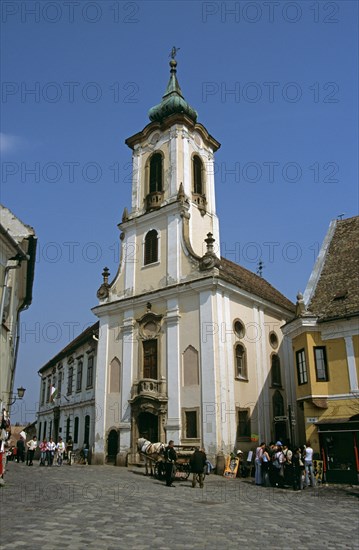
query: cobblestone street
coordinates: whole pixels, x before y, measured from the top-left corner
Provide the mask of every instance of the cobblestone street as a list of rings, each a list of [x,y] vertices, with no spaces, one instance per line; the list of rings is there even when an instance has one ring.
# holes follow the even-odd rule
[[[27,547],[53,550],[61,548],[85,549],[144,549],[153,548],[157,550],[178,549],[233,549],[242,547],[248,549],[270,546],[275,548],[352,549],[359,548],[358,487],[340,486],[324,486],[299,492],[288,489],[276,489],[257,487],[249,480],[228,480],[215,475],[207,476],[204,489],[192,489],[190,480],[176,482],[176,488],[168,488],[154,478],[144,476],[142,469],[132,471],[112,466],[70,466],[40,468],[35,461],[33,468],[10,462],[7,467],[4,487],[0,488],[1,508],[1,550]]]

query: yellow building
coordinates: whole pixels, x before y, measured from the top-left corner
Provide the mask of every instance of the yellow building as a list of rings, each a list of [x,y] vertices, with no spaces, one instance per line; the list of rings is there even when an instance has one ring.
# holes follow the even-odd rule
[[[358,450],[359,442],[359,391],[358,387],[359,365],[359,216],[343,220],[336,220],[331,223],[303,296],[299,294],[297,304],[295,319],[285,325],[282,332],[292,340],[296,378],[297,405],[296,418],[300,442],[310,441],[314,451],[320,455],[327,481],[357,482],[359,470]]]

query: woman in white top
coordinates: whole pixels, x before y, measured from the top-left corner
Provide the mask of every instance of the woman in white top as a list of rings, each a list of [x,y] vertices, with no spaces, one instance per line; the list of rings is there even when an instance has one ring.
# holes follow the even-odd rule
[[[63,462],[63,457],[65,450],[65,444],[62,439],[63,438],[59,437],[59,440],[56,446],[57,454],[57,462],[58,466],[61,466]]]
[[[48,461],[48,465],[51,466],[53,465],[54,456],[56,448],[56,445],[51,436],[47,444]]]

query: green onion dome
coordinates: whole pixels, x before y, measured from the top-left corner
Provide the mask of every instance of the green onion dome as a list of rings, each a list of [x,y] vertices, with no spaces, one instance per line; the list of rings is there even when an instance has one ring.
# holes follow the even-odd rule
[[[176,69],[177,63],[175,59],[171,59],[170,64],[171,69],[170,70],[171,75],[165,92],[160,103],[149,110],[148,115],[151,121],[156,121],[161,122],[166,118],[174,114],[185,114],[195,122],[197,119],[197,112],[186,102],[184,98],[176,76]]]

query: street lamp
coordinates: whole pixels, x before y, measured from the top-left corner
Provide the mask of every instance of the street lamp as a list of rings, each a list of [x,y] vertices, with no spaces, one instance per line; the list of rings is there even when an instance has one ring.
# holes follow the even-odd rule
[[[9,397],[8,406],[10,406],[14,404],[19,398],[19,400],[23,399],[26,389],[21,386],[17,390],[17,395],[12,393],[9,393]]]

